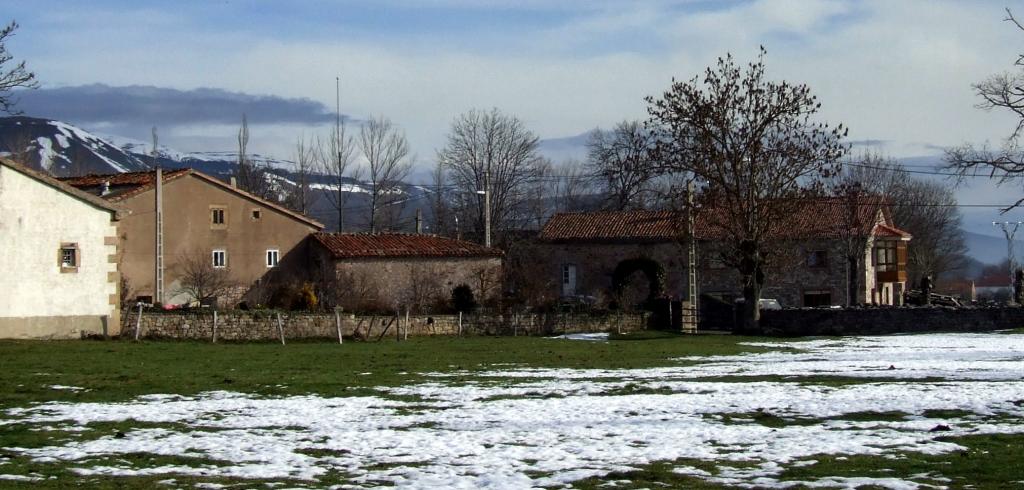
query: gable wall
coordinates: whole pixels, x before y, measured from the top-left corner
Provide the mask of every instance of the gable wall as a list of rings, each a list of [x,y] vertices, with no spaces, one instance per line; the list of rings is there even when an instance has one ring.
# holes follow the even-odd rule
[[[117,255],[117,222],[112,220],[112,213],[4,166],[0,166],[0,287],[0,338],[49,338],[78,337],[84,332],[116,334],[119,323]],[[62,243],[75,243],[78,247],[79,266],[75,272],[62,272],[59,262],[59,250]]]
[[[273,270],[266,267],[266,250],[279,249],[281,265],[277,272],[301,273],[305,265],[304,242],[316,228],[277,211],[191,175],[172,180],[163,186],[165,303],[179,304],[188,302],[190,298],[180,293],[182,262],[191,259],[212,261],[211,254],[214,249],[227,250],[227,267],[233,280],[238,281],[240,294],[254,282]],[[124,243],[123,268],[134,295],[152,295],[154,288],[154,230],[155,190],[149,190],[126,200],[123,204],[133,212],[123,220],[121,234]],[[226,207],[226,226],[213,226],[211,206]],[[260,220],[252,219],[252,209],[261,210]]]

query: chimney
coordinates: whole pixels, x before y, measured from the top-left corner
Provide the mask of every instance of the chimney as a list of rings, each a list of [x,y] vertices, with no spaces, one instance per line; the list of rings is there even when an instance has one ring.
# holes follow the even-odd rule
[[[234,188],[237,188],[237,179],[235,176],[231,176],[230,179],[230,186]]]
[[[104,181],[101,185],[101,189],[100,196],[105,196],[109,194],[110,192],[110,182],[108,181]]]
[[[416,211],[415,220],[415,234],[422,234],[422,214],[421,209],[418,208]]]

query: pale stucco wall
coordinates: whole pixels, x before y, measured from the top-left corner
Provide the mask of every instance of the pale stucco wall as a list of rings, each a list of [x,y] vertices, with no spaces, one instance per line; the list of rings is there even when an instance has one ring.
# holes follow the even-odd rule
[[[78,337],[85,331],[103,333],[104,322],[108,325],[108,333],[117,333],[117,306],[116,222],[112,220],[112,213],[7,167],[0,166],[0,289],[0,338],[45,338]],[[61,272],[58,255],[62,243],[76,243],[78,248],[79,264],[76,272]]]

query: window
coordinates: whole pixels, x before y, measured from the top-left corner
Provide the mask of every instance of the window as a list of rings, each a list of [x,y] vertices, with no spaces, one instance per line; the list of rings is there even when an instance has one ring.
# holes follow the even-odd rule
[[[576,265],[572,264],[563,264],[561,277],[562,289],[562,296],[572,296],[576,295],[576,276],[577,272]]]
[[[266,253],[266,264],[268,268],[272,268],[278,266],[279,254],[279,250],[275,249],[268,249]]]
[[[831,291],[825,290],[809,290],[804,292],[803,302],[805,307],[810,307],[831,306]]]
[[[58,256],[61,272],[76,272],[80,262],[79,251],[76,243],[62,243],[59,252],[59,256]]]
[[[226,267],[226,250],[214,250],[212,253],[212,264],[214,268],[222,268]]]
[[[897,246],[895,242],[889,241],[882,241],[874,248],[874,264],[877,272],[897,271]]]
[[[227,211],[225,207],[221,206],[210,206],[211,216],[211,228],[226,228],[226,217]]]
[[[823,250],[814,250],[807,253],[806,263],[807,267],[812,268],[822,268],[827,267],[827,252]]]
[[[252,219],[255,220],[260,220],[261,218],[261,209],[257,208],[253,208],[251,212]]]

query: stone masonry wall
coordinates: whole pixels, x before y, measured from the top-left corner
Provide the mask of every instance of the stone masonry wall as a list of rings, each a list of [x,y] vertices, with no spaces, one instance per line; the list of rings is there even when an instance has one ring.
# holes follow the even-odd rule
[[[1024,327],[1024,307],[964,307],[958,308],[933,306],[929,307],[891,307],[835,309],[825,308],[811,308],[762,311],[761,328],[766,335],[782,336],[839,335],[876,335],[900,333],[918,333],[939,331],[976,332]]]
[[[541,314],[492,316],[464,315],[460,326],[459,315],[409,316],[407,325],[405,316],[357,316],[349,314],[339,315],[343,337],[374,340],[382,336],[405,335],[407,329],[409,336],[442,335],[547,335],[566,333],[610,331],[631,332],[646,329],[647,314],[619,314],[599,315],[551,313]],[[337,339],[337,321],[335,315],[330,313],[256,312],[233,311],[217,313],[216,341],[279,341],[281,333],[278,328],[278,316],[285,339]],[[140,322],[137,308],[123,316],[122,336],[133,336],[138,324],[141,338],[192,340],[214,340],[214,316],[212,311],[190,312],[166,312],[144,311]]]

